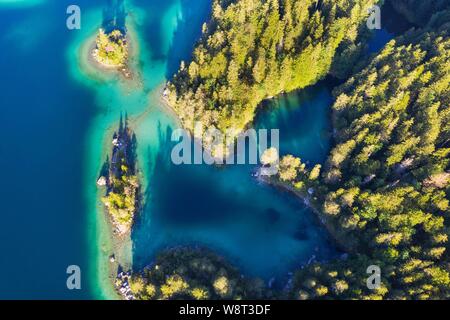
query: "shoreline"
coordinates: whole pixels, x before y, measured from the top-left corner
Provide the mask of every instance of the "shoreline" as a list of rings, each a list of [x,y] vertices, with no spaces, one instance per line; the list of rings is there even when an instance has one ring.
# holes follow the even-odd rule
[[[160,106],[162,111],[171,116],[171,117],[175,122],[179,128],[184,129],[184,127],[175,109],[171,106],[165,93],[167,89],[167,81],[165,81],[155,90],[158,94],[158,101],[160,102],[161,106]]]
[[[115,292],[117,299],[125,300],[124,294],[120,292],[120,288],[116,284],[119,272],[131,272],[133,263],[132,250],[132,240],[131,236],[133,231],[133,227],[144,206],[144,200],[142,191],[143,187],[142,182],[142,171],[136,158],[135,160],[135,176],[138,178],[139,184],[137,191],[136,206],[133,215],[133,220],[130,227],[123,233],[120,232],[120,226],[116,223],[105,205],[102,203],[101,198],[106,194],[107,186],[97,186],[98,190],[98,199],[100,206],[98,214],[102,214],[105,220],[106,228],[105,232],[110,240],[110,244],[109,248],[103,250],[107,259],[105,262],[109,271],[108,276],[111,289]],[[110,157],[111,143],[111,139],[116,131],[116,127],[114,124],[109,127],[105,136],[103,147],[107,156]],[[134,132],[129,122],[128,128]]]
[[[135,72],[129,66],[131,58],[134,54],[133,47],[133,40],[127,31],[127,33],[125,36],[128,48],[128,55],[124,64],[118,65],[109,65],[97,60],[95,56],[95,51],[97,46],[96,42],[97,38],[97,34],[92,35],[89,39],[88,45],[88,53],[87,62],[90,63],[93,68],[100,72],[106,73],[109,72],[120,75],[123,80],[133,80]]]
[[[102,9],[96,6],[85,13],[86,19],[82,31],[77,33],[66,52],[66,57],[72,79],[92,92],[95,99],[92,122],[89,127],[85,142],[87,151],[85,156],[88,165],[84,172],[84,195],[87,212],[86,238],[88,245],[87,249],[90,261],[88,272],[88,283],[90,294],[94,299],[107,300],[117,300],[122,298],[113,283],[116,277],[117,261],[125,266],[132,265],[132,244],[129,237],[117,239],[113,233],[114,228],[105,210],[101,199],[105,194],[103,189],[98,187],[97,183],[102,164],[111,151],[111,138],[117,127],[117,118],[120,112],[127,112],[131,115],[138,114],[145,110],[145,105],[134,111],[138,102],[136,95],[144,95],[144,69],[141,64],[143,58],[142,54],[146,52],[145,44],[141,40],[140,28],[143,12],[133,5],[129,5],[129,13],[126,20],[127,35],[131,46],[128,58],[128,66],[133,69],[135,77],[131,81],[123,78],[118,71],[100,66],[93,58],[91,49],[95,42],[102,20]],[[137,168],[143,191],[146,187],[143,178],[145,171],[138,162]],[[117,252],[114,264],[110,260],[111,254]],[[127,103],[127,96],[131,96],[130,107]],[[122,100],[114,100],[120,96]]]
[[[106,216],[107,233],[107,237],[111,239],[111,244],[109,250],[102,250],[106,255],[106,259],[102,258],[102,264],[106,262],[109,273],[109,286],[113,289],[117,296],[117,298],[124,299],[123,295],[120,294],[115,283],[119,264],[125,266],[122,262],[121,264],[122,259],[116,252],[124,251],[127,245],[132,245],[130,237],[133,228],[128,232],[128,236],[123,236],[119,237],[114,232],[115,228],[108,213],[104,209],[101,204],[101,210],[96,214],[103,215],[103,220]],[[148,99],[147,105],[142,112],[129,119],[131,128],[136,127],[156,108],[165,114],[180,128],[184,128],[178,115],[174,108],[170,104],[164,92],[167,86],[167,79],[164,79],[147,94]],[[114,68],[103,66],[96,61],[92,56],[92,46],[95,46],[95,40],[96,34],[93,34],[90,38],[91,49],[87,50],[90,67],[97,73],[104,71],[104,73],[117,77],[118,71]],[[114,130],[115,122],[112,123],[104,137],[104,144],[106,147],[102,153],[102,159],[110,151],[109,138]],[[138,53],[131,53],[131,47],[129,61],[130,66],[139,62]],[[115,256],[115,261],[111,262],[109,258],[114,252]],[[316,212],[317,218],[320,215],[314,207],[307,206]],[[129,27],[127,33],[133,33],[132,27]],[[286,191],[286,186],[280,187],[284,191]],[[274,183],[268,183],[275,187],[277,186]],[[296,191],[290,190],[297,196]],[[331,233],[327,228],[329,234],[334,237]],[[139,170],[141,176],[143,171]],[[122,78],[119,74],[119,81]],[[97,195],[101,196],[100,191]],[[132,255],[132,249],[129,253]],[[153,104],[149,102],[153,100]],[[269,98],[264,100],[271,100]]]
[[[104,64],[95,59],[94,54],[96,47],[96,40],[98,31],[102,26],[97,26],[83,42],[79,48],[78,57],[78,62],[79,68],[87,77],[99,82],[107,82],[115,79],[120,81],[126,85],[132,87],[138,87],[142,86],[142,78],[141,73],[138,67],[139,61],[140,47],[138,41],[138,36],[135,29],[134,22],[127,22],[126,27],[127,32],[125,36],[128,46],[128,56],[125,64],[118,66],[112,66]]]
[[[95,297],[99,299],[116,300],[124,299],[115,285],[119,263],[125,268],[132,267],[132,253],[131,230],[126,236],[118,237],[114,232],[115,227],[101,200],[104,195],[105,188],[99,188],[96,183],[100,172],[96,170],[86,183],[92,186],[95,190],[93,207],[94,213],[92,224],[95,226],[95,230],[90,236],[95,245],[91,254],[95,262],[89,272],[93,282],[92,286]],[[137,30],[136,15],[130,15],[126,23],[129,52],[127,63],[128,67],[133,70],[133,79],[126,79],[117,68],[110,68],[103,66],[96,61],[92,55],[98,31],[101,26],[93,23],[83,37],[79,39],[74,51],[75,52],[74,61],[77,67],[75,77],[81,82],[90,81],[92,86],[111,84],[126,95],[138,90],[143,87],[142,72],[139,68],[141,47],[139,43],[139,36]],[[117,127],[117,121],[109,121],[100,134],[101,138],[99,145],[94,148],[98,149],[98,157],[95,162],[99,170],[104,160],[111,150],[111,139]],[[138,163],[137,173],[142,181],[142,171]],[[113,262],[110,256],[114,255]]]
[[[103,226],[106,227],[105,232],[100,231],[101,235],[108,239],[108,246],[99,248],[101,256],[99,263],[105,267],[108,271],[107,277],[107,281],[109,288],[108,292],[113,292],[115,295],[113,300],[122,300],[122,296],[117,291],[115,285],[115,278],[119,267],[120,253],[124,252],[124,247],[129,244],[129,239],[123,238],[119,240],[114,234],[115,227],[110,216],[101,200],[105,193],[106,187],[99,187],[94,180],[97,191],[97,210],[96,215],[103,220]],[[102,145],[102,160],[107,154],[109,157],[110,147],[110,141],[109,137],[113,136],[115,129],[114,123],[106,130]],[[111,263],[110,258],[113,254],[115,258],[115,261]],[[105,293],[105,287],[100,290]],[[99,274],[100,278],[102,275],[100,272]],[[96,177],[98,180],[98,173]],[[107,298],[111,300],[111,297]]]
[[[133,225],[126,235],[119,236],[114,232],[115,227],[107,211],[103,208],[102,212],[107,220],[108,232],[108,236],[111,240],[111,246],[107,252],[107,261],[109,272],[109,284],[116,294],[118,299],[126,300],[126,295],[120,292],[120,288],[116,284],[116,280],[120,278],[119,272],[123,271],[122,276],[127,277],[132,273],[126,273],[132,270],[132,260],[129,264],[125,263],[121,254],[129,248],[130,248],[128,253],[132,255],[132,245],[131,234],[133,231]],[[318,208],[309,202],[307,196],[282,183],[261,177],[260,181],[283,192],[289,192],[298,199],[302,200],[303,204],[315,213],[315,218],[317,218],[317,223],[325,227],[327,234],[336,246],[345,253],[351,253],[355,250],[345,242],[337,233],[333,225],[326,220]],[[129,125],[130,129],[135,130],[146,117],[157,108],[162,112],[169,116],[177,125],[181,126],[181,122],[175,111],[168,102],[164,92],[167,82],[164,81],[148,94],[148,100],[156,99],[157,103],[153,105],[149,103],[143,112],[129,119]],[[105,139],[106,150],[109,150],[109,141],[108,137],[112,136],[115,126],[113,123],[108,130]],[[286,275],[287,285],[293,274],[299,269],[290,270],[291,274]],[[137,173],[141,179],[143,172],[137,168]],[[114,261],[110,261],[111,254],[115,257]],[[150,265],[155,262],[152,261],[148,264]],[[221,253],[216,253],[222,257]],[[310,264],[305,262],[305,266]],[[105,152],[103,152],[103,157],[105,156]],[[122,267],[119,271],[119,266]]]
[[[348,243],[338,232],[335,227],[324,215],[317,207],[312,204],[308,196],[294,189],[293,187],[279,181],[275,181],[274,179],[266,178],[261,176],[258,180],[268,185],[281,191],[290,193],[298,199],[308,208],[313,211],[318,222],[326,229],[327,233],[334,241],[338,248],[347,253],[354,253],[355,249],[353,245]],[[162,110],[168,112],[176,121],[180,128],[184,128],[174,108],[172,108],[168,101],[167,97],[164,93],[167,87],[167,81],[164,86],[158,89],[160,95],[159,97],[162,104]]]
[[[312,204],[308,196],[294,189],[293,187],[279,181],[263,177],[259,177],[260,181],[281,191],[290,193],[303,203],[306,207],[313,211],[317,220],[326,230],[328,234],[334,241],[337,247],[345,253],[355,253],[356,251],[353,245],[349,243],[344,237],[339,234],[335,227],[324,215],[316,206]]]

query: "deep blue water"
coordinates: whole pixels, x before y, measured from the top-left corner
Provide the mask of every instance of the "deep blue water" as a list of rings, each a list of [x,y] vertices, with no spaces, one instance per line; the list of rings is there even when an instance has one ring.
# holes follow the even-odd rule
[[[373,35],[372,39],[368,42],[368,49],[369,53],[375,53],[381,50],[385,45],[385,44],[398,35],[402,34],[408,30],[414,27],[414,25],[410,23],[395,11],[392,7],[391,2],[386,0],[381,12],[381,30],[372,30]]]
[[[85,215],[82,195],[81,180],[83,170],[84,136],[94,109],[91,93],[69,80],[64,54],[69,38],[65,23],[65,0],[57,4],[15,9],[0,9],[0,69],[1,73],[0,114],[0,165],[2,169],[2,182],[0,186],[1,210],[0,253],[0,272],[3,276],[0,285],[0,298],[90,298],[88,290],[68,291],[66,287],[66,267],[75,264],[86,270]]]

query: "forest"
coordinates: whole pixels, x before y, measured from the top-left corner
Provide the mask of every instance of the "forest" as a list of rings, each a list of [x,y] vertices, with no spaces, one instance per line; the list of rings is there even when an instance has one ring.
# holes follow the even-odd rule
[[[94,51],[94,56],[97,61],[102,64],[109,67],[117,67],[122,66],[125,64],[128,57],[128,46],[126,38],[121,31],[116,29],[111,32],[107,34],[103,29],[100,29],[96,38],[96,47]]]
[[[333,67],[333,61],[341,55],[347,56],[358,50],[360,29],[364,29],[369,8],[378,1],[370,0],[270,0],[266,1],[244,0],[237,1],[221,0],[214,0],[211,21],[203,25],[203,34],[193,53],[192,61],[188,63],[182,62],[179,71],[167,86],[169,104],[175,109],[185,128],[193,130],[194,122],[199,122],[206,128],[214,127],[224,132],[231,128],[237,134],[253,121],[256,109],[262,100],[311,85],[324,78]],[[342,74],[353,65],[352,59],[340,59],[339,68],[335,68],[337,73]]]
[[[322,213],[322,218],[332,225],[338,236],[352,253],[347,260],[334,263],[310,266],[297,273],[292,298],[417,299],[431,299],[448,298],[450,294],[450,263],[448,251],[450,180],[450,87],[450,56],[449,19],[441,19],[449,13],[443,13],[434,17],[424,29],[412,30],[388,43],[366,68],[353,76],[343,85],[335,89],[335,102],[333,106],[333,117],[335,145],[323,169],[319,166],[311,170],[301,163],[301,159],[288,156],[281,160],[279,180],[306,195],[306,189],[313,188],[314,194],[307,199]],[[366,267],[376,265],[382,269],[382,286],[375,291],[368,290]]]
[[[146,300],[186,299],[190,300],[227,299],[239,300],[246,299],[271,299],[270,292],[266,288],[264,282],[259,279],[248,279],[243,277],[236,268],[228,264],[224,259],[212,252],[201,248],[194,249],[186,247],[181,247],[161,252],[153,264],[147,267],[140,273],[133,275],[129,281],[129,285],[135,299]]]

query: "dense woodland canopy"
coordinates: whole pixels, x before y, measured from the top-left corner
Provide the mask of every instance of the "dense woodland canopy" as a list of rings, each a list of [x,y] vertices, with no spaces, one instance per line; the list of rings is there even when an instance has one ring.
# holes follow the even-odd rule
[[[94,56],[96,60],[106,66],[115,67],[123,66],[125,64],[128,57],[128,45],[125,37],[120,30],[115,29],[111,32],[107,34],[103,29],[100,29],[97,36],[96,41],[96,47],[94,51]]]
[[[349,55],[356,45],[360,28],[365,26],[368,9],[378,0],[241,0],[237,1],[214,0],[211,21],[203,26],[203,35],[194,51],[192,61],[187,64],[183,62],[178,73],[169,84],[169,102],[176,110],[185,127],[193,129],[194,121],[201,121],[206,128],[213,125],[224,132],[230,128],[240,131],[253,120],[256,108],[260,102],[266,98],[314,84],[328,74],[335,58],[340,54]],[[341,63],[339,72],[343,72],[344,68]]]
[[[231,266],[220,257],[213,253],[204,249],[177,248],[162,252],[153,264],[144,269],[142,273],[133,275],[130,281],[130,287],[135,299],[148,300],[186,299],[191,300],[222,299],[265,299],[270,298],[270,292],[266,290],[264,282],[258,279],[247,279],[241,276],[238,270]]]
[[[292,298],[402,298],[425,299],[450,297],[450,266],[448,237],[450,224],[450,107],[450,22],[411,32],[388,43],[364,70],[350,78],[345,84],[335,90],[336,100],[333,107],[333,115],[335,143],[323,172],[318,173],[320,166],[309,172],[298,158],[287,157],[281,161],[280,179],[305,195],[305,189],[313,188],[315,192],[308,200],[322,212],[322,218],[331,225],[345,245],[355,253],[348,260],[325,265],[315,265],[298,272]],[[382,267],[383,287],[374,291],[368,290],[366,284],[366,268],[372,264]]]

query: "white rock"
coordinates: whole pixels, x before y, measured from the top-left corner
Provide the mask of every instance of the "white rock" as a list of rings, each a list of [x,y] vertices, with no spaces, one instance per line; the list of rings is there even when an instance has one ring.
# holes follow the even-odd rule
[[[106,178],[103,176],[102,176],[98,179],[97,184],[99,186],[106,186],[107,182]]]

